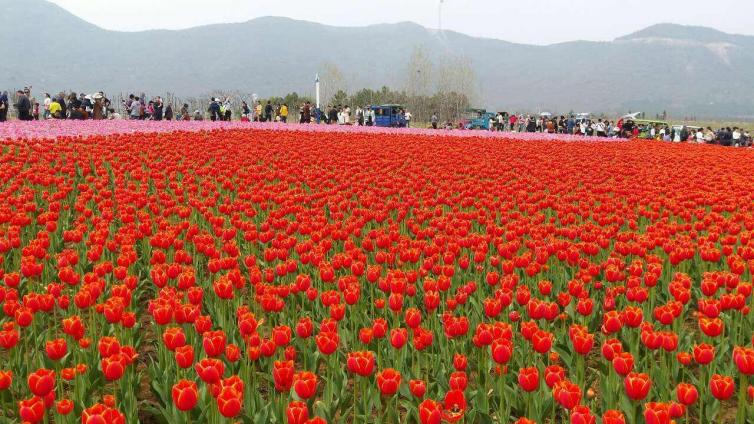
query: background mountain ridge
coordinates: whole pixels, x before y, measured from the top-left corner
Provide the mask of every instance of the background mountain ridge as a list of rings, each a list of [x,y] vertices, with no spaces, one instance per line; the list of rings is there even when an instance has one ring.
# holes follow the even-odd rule
[[[179,96],[201,96],[218,89],[257,93],[261,96],[283,95],[289,92],[312,96],[314,75],[319,72],[330,93],[339,87],[348,91],[386,86],[412,90],[412,62],[418,51],[428,59],[427,70],[433,81],[422,90],[446,89],[436,69],[453,60],[464,65],[474,78],[471,96],[479,106],[499,110],[606,112],[644,111],[651,115],[667,111],[671,116],[754,118],[754,37],[724,33],[710,28],[660,23],[610,41],[574,41],[543,46],[512,43],[495,39],[474,37],[451,31],[439,32],[411,22],[354,27],[338,27],[287,18],[267,16],[240,23],[214,24],[180,30],[154,30],[135,32],[110,31],[83,20],[45,0],[0,0],[0,24],[7,34],[0,48],[0,89],[16,89],[32,83],[36,92],[68,90],[92,92],[101,89],[111,93],[174,93]]]

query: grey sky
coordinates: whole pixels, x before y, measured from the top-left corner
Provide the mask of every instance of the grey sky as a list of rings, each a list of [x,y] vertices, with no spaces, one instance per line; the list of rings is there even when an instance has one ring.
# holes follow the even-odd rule
[[[754,35],[754,1],[750,0],[512,0],[444,0],[442,19],[443,27],[468,34],[524,43],[543,44],[576,40],[610,40],[656,23],[666,22],[712,27],[727,32]],[[438,27],[438,7],[440,0],[124,0],[50,0],[86,20],[107,29],[129,31],[149,29],[177,29],[213,23],[240,22],[262,16],[282,16],[340,26],[362,26],[371,24],[412,21],[431,28]]]

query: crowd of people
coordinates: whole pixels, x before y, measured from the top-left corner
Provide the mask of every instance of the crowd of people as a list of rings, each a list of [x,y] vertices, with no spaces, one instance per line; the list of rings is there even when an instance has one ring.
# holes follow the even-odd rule
[[[16,92],[15,101],[12,105],[16,110],[18,120],[27,121],[46,119],[105,119],[114,117],[115,111],[111,106],[110,100],[101,92],[88,95],[83,93],[79,94],[72,92],[68,94],[61,92],[54,96],[44,92],[42,104],[32,95],[30,86]],[[5,90],[0,96],[0,122],[6,121],[11,107],[9,93]]]
[[[598,118],[571,115],[567,117],[563,115],[556,117],[543,115],[539,116],[500,112],[491,118],[487,128],[491,131],[499,131],[562,134],[615,138],[641,138],[672,142],[692,142],[727,146],[752,147],[752,136],[746,129],[735,127],[724,127],[714,130],[710,127],[705,128],[681,125],[675,126],[664,124],[640,124],[631,119],[621,119],[614,121]],[[436,120],[433,115],[433,125]]]
[[[531,115],[516,113],[499,112],[490,115],[487,127],[490,131],[562,134],[614,138],[642,138],[673,142],[691,142],[732,146],[752,146],[752,136],[746,129],[725,127],[717,129],[696,127],[638,123],[631,119],[611,120],[580,115],[569,115],[553,116],[549,114]],[[53,96],[45,92],[41,103],[32,96],[31,85],[16,92],[14,106],[18,120],[29,121],[43,119],[71,119],[76,120],[99,119],[167,120],[201,121],[205,119],[204,111],[197,109],[191,111],[188,103],[183,103],[178,113],[174,112],[172,104],[157,96],[148,101],[143,93],[139,96],[132,94],[122,101],[120,114],[102,91],[90,95],[61,92]],[[244,100],[235,108],[230,97],[221,98],[211,97],[206,111],[208,119],[214,121],[231,121],[235,113],[243,121],[287,123],[293,117],[300,123],[371,126],[376,122],[375,109],[368,107],[357,107],[353,109],[348,105],[329,105],[322,110],[307,101],[291,109],[288,104],[256,101],[251,106]],[[465,122],[441,121],[436,113],[432,113],[429,124],[429,128],[440,129],[464,128]],[[0,96],[0,122],[6,121],[11,106],[9,94],[6,90]],[[402,118],[399,126],[411,127],[412,114],[403,108],[396,112]]]

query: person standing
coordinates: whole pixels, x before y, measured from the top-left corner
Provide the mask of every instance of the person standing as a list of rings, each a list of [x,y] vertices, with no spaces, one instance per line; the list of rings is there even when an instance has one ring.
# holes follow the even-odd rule
[[[272,122],[273,116],[273,107],[271,101],[268,100],[266,106],[265,104],[264,112],[264,116],[263,121],[268,122]]]
[[[287,121],[288,116],[289,112],[288,106],[285,102],[280,108],[279,115],[280,113],[280,120],[282,123],[286,123]]]
[[[17,100],[14,106],[17,110],[17,115],[19,120],[26,121],[31,120],[31,104],[29,99],[26,95],[23,90],[17,90]]]
[[[163,102],[160,96],[158,96],[155,100],[153,106],[153,119],[156,121],[161,121],[163,118]]]
[[[129,115],[132,120],[137,120],[141,118],[141,105],[139,97],[135,96],[133,101],[132,102],[130,111],[130,115]]]
[[[64,117],[64,113],[60,113],[62,112],[62,107],[58,98],[57,98],[51,102],[49,109],[49,115],[50,119],[63,119]]]
[[[4,122],[7,121],[8,103],[8,95],[7,91],[3,91],[0,95],[0,122]]]
[[[165,120],[170,121],[172,121],[174,113],[173,112],[172,106],[169,102],[165,108],[164,116]]]
[[[307,124],[311,122],[311,105],[309,101],[307,101],[302,109],[301,116],[301,123],[303,123]]]
[[[180,119],[184,121],[190,121],[191,116],[190,115],[189,111],[189,107],[187,103],[184,103],[181,108],[180,111]]]
[[[231,121],[232,113],[232,105],[229,97],[226,96],[224,103],[224,113],[223,120],[228,122]]]
[[[606,137],[607,133],[605,124],[601,118],[600,118],[597,123],[595,129],[596,129],[596,133],[598,137]]]
[[[741,144],[741,136],[742,136],[741,132],[738,127],[734,127],[732,132],[731,133],[732,146],[739,147]]]
[[[257,101],[257,102],[256,106],[255,104],[254,113],[255,111],[253,121],[257,122],[261,122],[262,118],[262,106],[260,101]]]
[[[43,115],[43,119],[49,119],[50,117],[50,106],[52,102],[52,101],[51,97],[49,93],[45,93],[45,97],[43,103],[43,109],[44,107]]]
[[[212,121],[216,121],[220,115],[220,106],[217,100],[218,99],[212,98],[209,106],[208,111],[210,115],[210,120]]]
[[[408,128],[410,128],[411,118],[412,120],[412,115],[409,111],[405,111],[404,118],[405,116],[406,126]]]
[[[248,105],[245,101],[242,101],[241,110],[241,121],[248,122],[250,121],[250,118],[251,110]]]

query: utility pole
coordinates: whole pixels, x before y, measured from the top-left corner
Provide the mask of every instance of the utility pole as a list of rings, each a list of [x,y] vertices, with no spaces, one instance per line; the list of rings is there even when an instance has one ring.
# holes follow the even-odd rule
[[[442,24],[442,11],[445,0],[439,0],[438,11],[438,33],[440,38],[443,39],[445,38],[444,35]]]
[[[320,107],[320,79],[318,73],[317,73],[315,77],[315,90],[316,106],[318,110]]]

